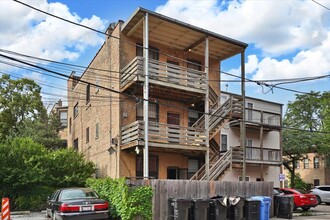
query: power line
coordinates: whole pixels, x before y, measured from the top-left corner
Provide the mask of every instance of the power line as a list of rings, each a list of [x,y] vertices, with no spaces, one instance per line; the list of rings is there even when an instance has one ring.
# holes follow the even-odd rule
[[[326,5],[324,5],[320,3],[315,0],[312,0],[313,2],[328,10],[330,11],[330,8],[325,6]]]
[[[73,78],[57,72],[50,70],[45,69],[47,68],[39,67],[33,64],[25,63],[24,61],[20,61],[15,58],[9,57],[5,55],[1,54],[0,55],[0,56],[5,57],[8,59],[23,63],[27,65],[33,66],[37,68],[44,69],[42,70],[48,71],[57,75],[61,75],[70,79],[72,79]],[[100,88],[111,91],[115,93],[124,95],[129,97],[134,98],[141,101],[148,101],[149,103],[153,103],[153,101],[151,100],[140,98],[134,96],[119,92],[115,90],[100,86]],[[188,110],[193,111],[198,113],[202,113],[207,115],[211,115],[210,113],[206,113],[199,111],[180,107],[161,103],[156,100],[156,103],[166,106],[174,107],[178,109]],[[313,131],[313,133],[319,133],[330,134],[330,132],[323,132]],[[281,128],[289,129],[293,130],[297,130],[296,128],[283,127],[283,125]],[[220,117],[225,119],[229,119],[226,117],[222,117],[217,115],[213,115],[211,116]],[[301,131],[307,132],[311,132],[312,131],[297,129]],[[77,80],[87,84],[88,82],[81,80]],[[245,122],[249,122],[251,121],[247,121]],[[89,83],[89,84],[93,84],[91,83]]]
[[[267,93],[270,91],[274,88],[277,88],[289,91],[291,92],[307,94],[303,92],[295,90],[280,87],[277,85],[285,84],[301,82],[308,81],[330,77],[330,75],[320,75],[322,76],[308,77],[290,78],[284,79],[260,80],[251,80],[245,79],[246,82],[252,82],[258,84],[256,85],[264,86],[271,88],[266,92],[263,93]],[[55,61],[47,59],[40,58],[23,54],[11,51],[0,49],[1,52],[3,52],[20,56],[22,56],[34,59],[41,60],[67,66],[79,67],[80,68],[96,70],[100,71],[118,73],[122,73],[119,71],[111,71],[98,68],[87,67],[79,65],[70,64],[62,62]],[[96,74],[96,78],[104,76],[104,80],[107,80],[107,82],[111,79],[120,79],[117,77],[113,77],[108,75],[104,75],[96,73]],[[206,81],[215,82],[241,82],[241,80],[210,80],[210,79]],[[281,81],[281,83],[270,84],[266,82],[278,82],[276,81]],[[226,72],[217,70],[222,73],[231,74]],[[90,77],[90,78],[94,76],[85,75],[86,78]],[[89,70],[86,72],[95,73]],[[113,81],[111,82],[115,83],[119,82]],[[139,74],[131,74],[134,75],[141,75]],[[234,75],[233,76],[241,78],[238,76]],[[96,79],[99,80],[103,80],[101,79]],[[23,60],[25,59],[21,59],[19,60]],[[58,68],[56,69],[60,69],[62,68]],[[72,71],[71,68],[70,71]],[[78,70],[73,70],[76,71]],[[160,77],[162,76],[157,76]],[[166,78],[168,77],[163,77]],[[179,78],[181,77],[176,77]],[[109,80],[107,79],[110,78]]]
[[[34,7],[32,6],[17,0],[12,0],[14,1],[25,6],[33,9],[40,12],[56,18],[84,28],[94,31],[98,33],[103,34],[109,37],[119,40],[119,37],[116,37],[87,26],[76,23],[58,16],[52,14]],[[257,82],[253,80],[245,78],[244,80],[250,81],[255,83],[262,87],[265,86],[269,88],[270,88],[266,93],[270,92],[268,91],[273,91],[273,88],[275,88],[302,94],[308,94],[310,93],[303,92],[296,90],[289,89],[277,86],[266,84],[268,83],[261,82]],[[168,54],[164,53],[160,53],[166,56],[171,57],[175,59],[184,61],[190,63],[192,63],[188,60],[187,60]],[[138,44],[127,41],[123,41],[125,42],[140,47],[144,49],[152,50],[153,51],[154,50],[150,48],[146,48]],[[223,71],[219,72],[233,77],[242,78],[236,75],[227,73]],[[203,65],[197,64],[201,66]],[[209,68],[210,70],[213,68]],[[155,51],[158,52],[159,54],[159,51]]]

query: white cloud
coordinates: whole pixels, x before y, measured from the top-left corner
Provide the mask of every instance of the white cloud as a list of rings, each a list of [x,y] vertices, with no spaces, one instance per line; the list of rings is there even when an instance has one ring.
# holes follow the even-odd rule
[[[330,15],[328,11],[311,1],[302,0],[288,1],[241,1],[235,0],[228,2],[221,2],[214,0],[207,0],[201,1],[195,0],[184,0],[178,1],[174,0],[170,0],[165,4],[159,7],[155,10],[160,13],[213,31],[249,43],[253,43],[267,55],[277,56],[294,52],[298,50],[308,49],[320,45],[323,40],[326,39],[330,24]],[[324,1],[325,5],[329,2]]]
[[[104,40],[104,36],[101,36],[94,32],[58,19],[46,15],[12,1],[0,1],[0,48],[48,59],[57,60],[64,60],[62,59],[72,60],[77,59],[88,47],[100,45]],[[78,23],[100,30],[104,30],[106,21],[102,20],[98,17],[93,15],[91,18],[81,18],[76,14],[72,13],[67,6],[61,3],[49,3],[45,0],[38,1],[23,1],[32,6],[69,20]]]
[[[270,57],[266,57],[259,61],[256,55],[249,55],[246,63],[245,64],[246,70],[246,74],[252,75],[252,79],[257,80],[261,80],[272,79],[309,77],[316,76],[326,75],[330,74],[329,70],[330,56],[330,32],[329,30],[327,37],[320,45],[313,48],[309,50],[303,50],[298,53],[291,59],[286,59],[278,60]],[[238,75],[240,75],[240,68],[241,67],[229,70],[228,72]]]

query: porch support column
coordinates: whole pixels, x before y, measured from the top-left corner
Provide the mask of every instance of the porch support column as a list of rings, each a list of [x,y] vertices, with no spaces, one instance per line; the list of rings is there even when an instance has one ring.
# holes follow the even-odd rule
[[[210,178],[210,173],[209,168],[210,170],[209,161],[209,112],[210,114],[209,109],[209,43],[208,36],[206,36],[205,39],[205,70],[206,86],[205,105],[205,125],[206,145],[206,149],[205,164],[206,164],[205,168],[206,170],[205,171],[207,180],[211,179]]]
[[[241,86],[242,104],[242,119],[240,125],[240,137],[241,141],[240,146],[243,151],[243,164],[241,178],[242,176],[242,181],[245,181],[246,173],[246,126],[245,122],[246,118],[245,105],[245,51],[244,49],[241,53]]]
[[[149,49],[148,40],[149,42],[148,31],[148,13],[146,13],[144,18],[143,27],[143,36],[144,66],[144,70],[145,80],[143,86],[143,101],[144,105],[143,105],[144,127],[144,140],[145,144],[143,154],[144,155],[143,160],[143,177],[147,179],[149,178],[149,161],[148,140],[148,109],[149,89],[149,81],[148,70],[149,52],[148,47]]]
[[[264,169],[264,161],[263,163],[264,157],[263,147],[264,143],[264,136],[263,138],[264,129],[262,125],[260,128],[260,154],[261,166],[260,175],[261,181],[264,181],[264,177],[263,173]],[[261,122],[263,125],[263,111],[261,111]]]

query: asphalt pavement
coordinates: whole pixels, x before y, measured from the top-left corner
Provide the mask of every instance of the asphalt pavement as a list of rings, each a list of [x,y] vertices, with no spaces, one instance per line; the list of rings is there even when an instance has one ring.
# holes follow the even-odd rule
[[[330,218],[330,207],[329,205],[325,205],[321,204],[314,208],[312,208],[307,212],[303,212],[303,211],[299,209],[293,213],[293,219],[302,220],[329,220]],[[50,219],[45,217],[45,212],[13,212],[11,215],[11,219],[14,220],[48,220]],[[276,218],[274,217],[270,219],[273,220],[278,220],[282,219],[283,220],[283,218]]]

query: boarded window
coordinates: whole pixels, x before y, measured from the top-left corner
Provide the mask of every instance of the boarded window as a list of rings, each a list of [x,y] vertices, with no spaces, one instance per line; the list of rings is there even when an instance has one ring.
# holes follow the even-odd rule
[[[90,140],[89,133],[89,127],[87,127],[86,130],[86,143],[89,143],[89,138]]]
[[[151,177],[157,179],[158,179],[158,156],[150,155],[149,156],[149,177]],[[143,157],[139,155],[137,155],[136,160],[136,176],[139,177],[143,177]]]
[[[149,101],[148,110],[148,115],[149,121],[156,122],[158,122],[158,117],[159,105],[156,103],[150,103]],[[143,102],[139,102],[137,105],[137,115],[136,119],[139,120],[143,120]]]
[[[86,87],[86,102],[87,104],[90,100],[90,85],[89,83]]]
[[[75,119],[78,115],[78,103],[76,103],[74,107],[74,117]]]

